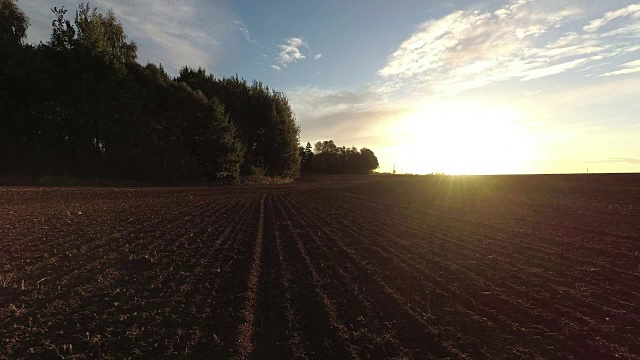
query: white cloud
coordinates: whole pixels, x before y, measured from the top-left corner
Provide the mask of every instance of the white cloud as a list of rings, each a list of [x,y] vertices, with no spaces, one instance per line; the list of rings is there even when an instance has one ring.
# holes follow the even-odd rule
[[[589,32],[594,32],[598,30],[613,20],[621,17],[630,16],[636,18],[640,18],[640,4],[632,4],[623,8],[605,13],[603,17],[592,21],[587,25],[583,27],[583,30]]]
[[[281,71],[281,68],[279,66],[275,65],[270,65],[271,68],[277,71]]]
[[[638,60],[632,61],[624,64],[621,66],[628,67],[640,67],[640,59]]]
[[[621,75],[635,73],[640,72],[640,60],[636,60],[623,64],[619,66],[625,68],[623,69],[622,69],[610,72],[600,75],[601,76],[608,76]]]
[[[474,10],[454,12],[441,18],[428,21],[420,25],[415,33],[408,37],[388,59],[386,64],[377,72],[382,81],[376,86],[383,91],[394,91],[401,89],[419,93],[423,92],[450,95],[496,82],[513,79],[527,81],[578,69],[597,62],[603,63],[608,58],[627,54],[639,50],[640,26],[637,22],[625,24],[608,33],[595,32],[601,25],[584,26],[591,31],[568,31],[564,28],[576,29],[572,23],[583,18],[583,12],[577,8],[554,2],[549,6],[544,6],[539,2],[524,0],[515,0],[500,9],[490,12]],[[600,22],[594,20],[589,24],[603,24],[611,19],[628,15],[636,17],[640,16],[640,5],[625,8],[604,14]]]
[[[306,57],[302,52],[302,50],[309,47],[307,43],[300,37],[293,37],[285,39],[285,43],[278,45],[280,51],[277,58],[282,67],[287,67],[288,64],[297,62],[297,61],[305,59]]]
[[[280,70],[287,68],[289,64],[304,60],[310,57],[317,61],[322,57],[321,52],[312,56],[313,53],[308,43],[301,37],[292,37],[284,40],[284,43],[278,45],[277,47],[279,51],[276,57],[277,65],[273,65],[272,68],[276,67]]]

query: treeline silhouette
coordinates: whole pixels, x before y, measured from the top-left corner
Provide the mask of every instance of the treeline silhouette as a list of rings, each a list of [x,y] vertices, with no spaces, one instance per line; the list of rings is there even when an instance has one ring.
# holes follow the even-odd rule
[[[346,174],[369,174],[379,167],[378,159],[370,149],[366,148],[358,149],[354,147],[348,148],[343,146],[338,148],[334,143],[333,140],[316,142],[313,150],[309,141],[305,147],[300,146],[299,150],[301,161],[302,172],[307,173]]]
[[[137,63],[137,45],[127,39],[124,29],[112,11],[103,14],[81,3],[72,22],[64,8],[54,8],[51,38],[46,44],[30,45],[25,43],[29,21],[14,0],[0,0],[0,175],[16,177],[24,176],[79,177],[134,180],[172,183],[234,181],[242,174],[250,175],[259,171],[271,176],[294,177],[300,172],[299,129],[285,95],[256,82],[250,83],[237,77],[218,79],[203,69],[183,68],[177,78],[171,78],[160,65]]]

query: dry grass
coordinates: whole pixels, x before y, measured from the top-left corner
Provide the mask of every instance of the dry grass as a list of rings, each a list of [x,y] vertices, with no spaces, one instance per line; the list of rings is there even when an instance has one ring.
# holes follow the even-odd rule
[[[14,276],[14,272],[10,272],[12,273],[2,274],[0,274],[0,287],[5,288],[9,287],[10,283]]]

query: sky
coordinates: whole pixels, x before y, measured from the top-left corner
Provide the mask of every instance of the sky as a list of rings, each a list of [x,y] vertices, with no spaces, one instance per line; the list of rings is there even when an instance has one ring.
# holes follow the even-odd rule
[[[203,67],[218,77],[237,75],[250,81],[255,79],[286,93],[301,129],[301,143],[332,139],[338,146],[370,147],[376,154],[383,172],[470,174],[620,172],[640,172],[640,2],[611,0],[413,1],[301,1],[261,2],[245,0],[92,0],[91,5],[103,13],[112,8],[130,39],[138,44],[139,63],[161,63],[172,76],[183,66]],[[18,1],[30,20],[29,43],[46,42],[51,34],[52,7],[65,6],[72,15],[80,2],[71,0],[45,1]]]

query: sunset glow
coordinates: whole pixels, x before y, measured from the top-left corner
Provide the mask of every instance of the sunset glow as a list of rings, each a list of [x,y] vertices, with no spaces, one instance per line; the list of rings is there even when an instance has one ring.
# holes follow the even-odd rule
[[[518,124],[518,113],[512,110],[486,108],[480,105],[474,104],[449,103],[449,104],[426,107],[418,110],[400,121],[396,129],[398,135],[406,140],[397,153],[398,159],[402,159],[403,172],[422,173],[441,172],[449,174],[470,174],[519,173],[526,172],[526,163],[531,160],[534,149],[523,129]]]

